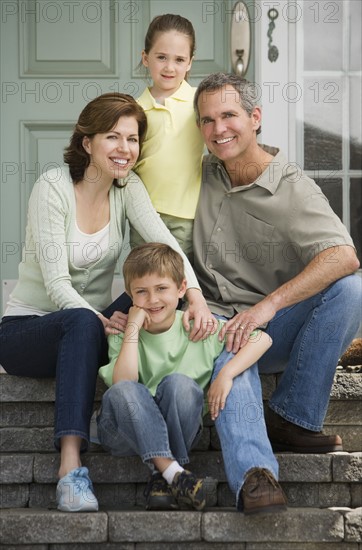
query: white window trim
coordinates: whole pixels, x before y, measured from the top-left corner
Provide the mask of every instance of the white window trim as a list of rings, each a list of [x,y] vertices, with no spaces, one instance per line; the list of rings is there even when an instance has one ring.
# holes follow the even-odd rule
[[[262,94],[262,130],[259,141],[266,144],[279,147],[290,161],[296,161],[290,146],[290,104],[283,96],[288,92],[289,80],[290,47],[289,26],[287,21],[283,14],[288,7],[288,0],[269,1],[265,0],[256,0],[256,13],[261,16],[257,18],[255,29],[256,58],[255,63],[256,68],[255,75],[256,83],[260,86]],[[268,58],[268,38],[267,33],[270,21],[267,15],[268,11],[272,6],[278,10],[279,15],[275,22],[275,28],[272,35],[272,43],[279,49],[279,56],[276,62],[270,62]]]

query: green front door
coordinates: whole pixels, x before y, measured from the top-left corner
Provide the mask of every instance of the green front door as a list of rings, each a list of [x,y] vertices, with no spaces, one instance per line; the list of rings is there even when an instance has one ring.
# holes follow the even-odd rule
[[[52,0],[2,0],[1,7],[1,165],[2,173],[0,194],[1,280],[16,279],[26,221],[27,202],[31,189],[39,174],[53,166],[62,165],[63,149],[69,139],[74,123],[85,104],[99,94],[112,91],[124,92],[138,97],[148,83],[136,71],[149,21],[156,15],[164,13],[179,13],[192,21],[196,31],[197,49],[189,83],[195,85],[210,72],[230,70],[229,33],[233,2],[229,0]]]

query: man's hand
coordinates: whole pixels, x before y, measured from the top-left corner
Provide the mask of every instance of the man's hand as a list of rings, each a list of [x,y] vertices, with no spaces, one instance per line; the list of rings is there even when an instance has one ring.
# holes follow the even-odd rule
[[[247,310],[238,314],[225,325],[220,333],[220,339],[227,333],[226,344],[226,349],[235,353],[244,346],[252,330],[269,322],[279,310],[307,299],[323,290],[340,278],[355,272],[360,265],[353,247],[346,245],[342,245],[325,249],[314,257],[301,273],[282,285],[254,306]]]
[[[248,342],[251,332],[257,328],[267,323],[273,318],[276,313],[276,311],[268,297],[249,309],[237,314],[223,326],[219,334],[220,342],[226,336],[226,350],[236,353]]]

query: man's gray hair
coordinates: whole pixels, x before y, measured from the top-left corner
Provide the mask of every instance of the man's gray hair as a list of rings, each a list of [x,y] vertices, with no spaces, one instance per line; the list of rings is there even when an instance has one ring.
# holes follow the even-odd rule
[[[251,116],[254,108],[259,105],[258,98],[257,87],[249,81],[235,74],[231,74],[219,72],[220,73],[214,73],[205,78],[199,85],[194,96],[194,107],[196,114],[197,122],[200,123],[200,115],[198,106],[198,102],[201,92],[214,92],[229,84],[239,93],[241,107]],[[261,133],[261,127],[258,127],[257,134]]]

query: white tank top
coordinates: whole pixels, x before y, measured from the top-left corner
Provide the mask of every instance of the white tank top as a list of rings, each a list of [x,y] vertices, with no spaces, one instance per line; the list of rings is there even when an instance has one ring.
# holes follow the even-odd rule
[[[104,255],[108,249],[110,236],[110,222],[98,232],[91,234],[86,234],[80,230],[76,222],[72,234],[72,240],[69,244],[70,261],[78,268],[82,268],[90,266],[100,260]]]

